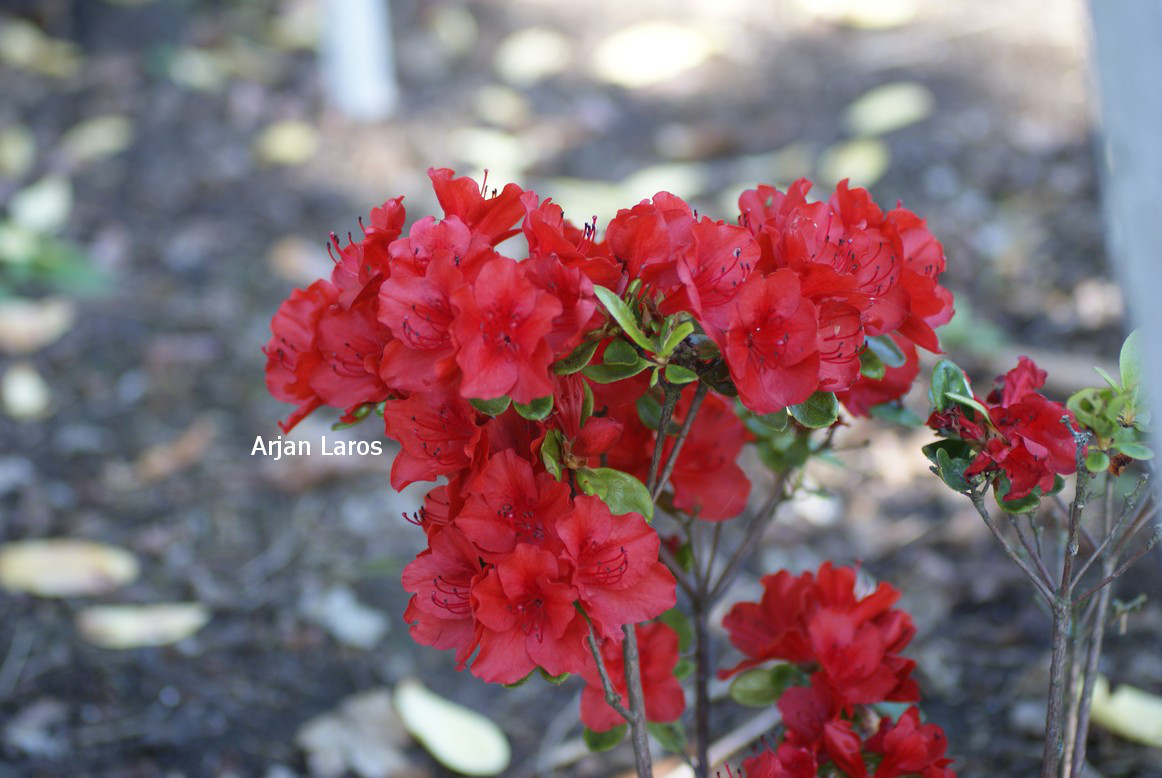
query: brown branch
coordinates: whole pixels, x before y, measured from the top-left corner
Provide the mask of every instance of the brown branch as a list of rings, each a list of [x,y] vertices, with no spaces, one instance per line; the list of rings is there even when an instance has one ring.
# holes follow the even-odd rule
[[[648,473],[647,489],[651,496],[656,500],[655,490],[657,485],[660,466],[669,424],[681,392],[681,387],[667,382],[664,378],[660,381],[663,392],[663,403],[660,415],[657,436]]]
[[[616,690],[608,673],[592,624],[586,615],[586,621],[589,622],[587,640],[591,652],[594,658],[603,689],[607,704],[624,719],[628,722],[632,722],[633,718],[631,711],[625,708],[621,701],[621,696]]]
[[[1069,778],[1080,778],[1084,770],[1091,705],[1097,675],[1098,663],[1101,654],[1111,590],[1108,586],[1102,590],[1098,599],[1088,647],[1084,672],[1084,681],[1078,708],[1072,758],[1072,768]],[[1105,572],[1109,572],[1107,561]]]
[[[655,501],[664,489],[672,473],[677,461],[679,453],[690,432],[696,415],[709,389],[705,383],[699,383],[689,409],[677,434],[673,447],[668,455],[660,476],[655,486],[651,487],[651,496]],[[662,436],[665,428],[660,425],[659,430],[659,436]]]
[[[1108,575],[1097,584],[1089,589],[1076,600],[1077,604],[1083,603],[1096,592],[1109,584],[1122,575],[1143,556],[1148,553],[1162,541],[1162,525],[1159,525],[1149,541],[1133,555],[1120,565],[1113,573]]]
[[[652,778],[653,773],[646,721],[644,695],[640,671],[640,659],[636,635],[635,624],[630,623],[623,626],[623,652],[625,667],[625,677],[629,704],[631,733],[635,758],[635,763],[639,778]]]
[[[1024,560],[995,523],[984,501],[984,496],[987,490],[987,486],[979,490],[971,490],[967,493],[974,506],[988,528],[1010,558],[1027,576],[1041,596],[1052,605],[1054,596],[1048,585],[1042,581],[1037,572]]]
[[[791,472],[785,471],[779,474],[771,496],[758,512],[748,528],[742,544],[737,548],[713,586],[709,588],[709,599],[712,603],[720,597],[733,578],[740,566],[754,549],[764,527],[773,516],[777,508],[786,498],[786,484]]]
[[[1029,537],[1028,532],[1020,525],[1020,516],[1011,518],[1011,522],[1014,527],[1021,542],[1029,556],[1033,561],[1038,572],[1047,588],[1054,586],[1052,577],[1041,556],[1033,542]]]

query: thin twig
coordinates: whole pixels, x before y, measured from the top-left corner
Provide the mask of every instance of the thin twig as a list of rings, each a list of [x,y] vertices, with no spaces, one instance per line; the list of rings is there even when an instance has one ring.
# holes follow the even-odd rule
[[[655,501],[664,489],[674,469],[681,449],[688,436],[696,415],[709,389],[705,383],[699,383],[689,409],[687,411],[672,448],[668,455],[660,476],[655,486],[652,487],[651,496]],[[663,434],[661,430],[666,428],[659,426],[659,435]]]
[[[1069,778],[1080,778],[1084,770],[1091,705],[1097,675],[1098,663],[1101,654],[1111,589],[1104,588],[1098,598],[1088,647],[1084,672],[1084,681],[1078,708],[1075,738],[1073,745],[1072,768]],[[1108,563],[1104,572],[1108,572]]]
[[[589,622],[587,640],[591,652],[595,660],[607,704],[624,719],[632,724],[633,714],[622,703],[622,697],[616,690],[609,675],[591,622]],[[589,621],[587,615],[585,621]]]
[[[758,512],[748,528],[742,544],[738,547],[713,585],[709,589],[709,598],[712,603],[720,597],[733,578],[737,570],[753,550],[762,531],[779,506],[786,498],[786,484],[789,477],[789,470],[779,474],[771,496]]]
[[[967,493],[977,511],[990,531],[1000,544],[1007,555],[1012,559],[1031,581],[1038,592],[1051,606],[1055,597],[1047,584],[1043,583],[1037,572],[1024,560],[1010,542],[1002,533],[994,521],[983,499],[988,487],[977,490],[971,490]]]
[[[646,721],[644,694],[640,671],[640,662],[635,623],[623,624],[623,654],[626,670],[625,677],[629,704],[631,733],[636,766],[639,778],[652,778],[653,773]]]
[[[667,545],[663,541],[659,546],[659,556],[669,569],[674,576],[679,585],[688,596],[693,597],[697,596],[697,588]]]
[[[1049,588],[1053,586],[1053,580],[1050,573],[1033,542],[1029,537],[1028,533],[1021,525],[1019,516],[1013,516],[1011,521],[1023,546],[1034,563],[1043,583]]]
[[[657,436],[648,473],[647,489],[651,496],[656,500],[655,490],[657,485],[660,466],[669,424],[681,392],[681,387],[670,383],[662,378],[661,383],[663,394],[663,402],[660,415]]]
[[[708,589],[710,579],[713,573],[713,563],[718,551],[722,529],[725,522],[719,521],[715,523],[712,536],[711,549],[706,567],[702,578],[703,588]]]
[[[1155,532],[1149,541],[1133,555],[1120,565],[1113,573],[1108,575],[1097,584],[1089,589],[1076,600],[1077,604],[1081,604],[1096,592],[1109,584],[1123,574],[1143,556],[1155,548],[1162,539],[1162,525],[1158,525]]]

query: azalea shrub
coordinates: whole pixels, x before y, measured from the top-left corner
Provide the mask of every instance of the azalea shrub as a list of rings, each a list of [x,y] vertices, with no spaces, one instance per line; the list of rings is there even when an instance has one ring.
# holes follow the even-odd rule
[[[332,235],[333,273],[290,296],[278,309],[265,351],[267,388],[295,409],[281,426],[286,433],[321,405],[341,409],[340,426],[378,417],[399,448],[391,469],[392,487],[436,481],[411,519],[427,537],[427,547],[401,574],[411,599],[404,616],[417,643],[453,652],[458,666],[489,683],[516,684],[537,673],[556,683],[573,674],[585,681],[580,714],[591,747],[609,748],[631,730],[639,773],[649,774],[648,733],[672,750],[685,751],[683,679],[694,674],[696,720],[694,758],[700,775],[707,775],[709,655],[706,616],[754,545],[755,531],[794,490],[805,461],[827,450],[840,415],[896,417],[919,371],[918,349],[939,352],[935,329],[953,316],[953,296],[939,283],[945,264],[943,248],[913,211],[878,207],[866,190],[843,183],[821,200],[809,199],[810,182],[800,179],[784,192],[766,185],[741,193],[736,220],[713,220],[665,191],[617,213],[608,224],[572,224],[553,200],[510,184],[498,191],[442,168],[428,171],[443,214],[407,223],[402,197],[383,203],[345,245]],[[799,680],[776,699],[787,720],[785,743],[748,774],[810,775],[802,765],[831,764],[853,776],[875,764],[876,776],[905,774],[924,752],[924,775],[950,775],[939,730],[920,722],[913,707],[871,728],[867,714],[879,703],[917,701],[911,662],[899,654],[912,635],[911,619],[891,606],[898,594],[885,583],[865,598],[855,596],[855,571],[826,565],[815,575],[767,577],[764,603],[736,606],[725,621],[733,642],[748,658],[738,669],[769,660],[791,663]],[[748,445],[776,475],[776,488],[755,513],[743,542],[727,560],[726,545],[699,543],[699,530],[748,514],[753,482],[737,461]],[[984,461],[975,472],[1004,470],[1002,452],[980,431]],[[1012,468],[1014,491],[1045,480]],[[948,416],[947,422],[970,437],[971,418]],[[663,539],[654,525],[655,512],[676,529]]]

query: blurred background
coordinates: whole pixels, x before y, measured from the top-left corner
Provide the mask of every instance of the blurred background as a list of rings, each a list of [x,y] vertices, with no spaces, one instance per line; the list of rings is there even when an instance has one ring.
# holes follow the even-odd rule
[[[54,579],[97,569],[81,595],[44,596],[0,589],[0,776],[438,776],[445,770],[404,734],[387,703],[389,690],[405,677],[490,716],[506,730],[514,749],[511,775],[610,776],[631,763],[628,750],[587,756],[577,740],[579,685],[534,682],[512,691],[456,673],[450,656],[412,644],[400,615],[406,602],[398,573],[423,544],[401,513],[414,510],[422,492],[395,495],[387,484],[391,450],[383,457],[315,457],[274,461],[250,454],[256,435],[271,439],[289,410],[266,396],[262,353],[271,317],[291,289],[328,273],[327,233],[358,230],[357,219],[386,199],[404,193],[411,218],[434,208],[425,172],[430,165],[478,176],[488,167],[490,186],[512,180],[554,198],[576,222],[611,216],[662,188],[733,221],[738,193],[757,183],[812,177],[821,189],[849,176],[887,206],[899,200],[926,218],[948,253],[946,283],[957,295],[957,319],[941,334],[948,353],[985,384],[1030,353],[1050,373],[1055,400],[1094,382],[1093,365],[1112,366],[1124,333],[1124,304],[1106,260],[1095,164],[1086,7],[1079,0],[5,0],[0,4],[0,542],[62,537],[96,540],[38,568],[40,595],[53,595]],[[816,488],[784,510],[727,601],[755,597],[759,574],[861,559],[865,569],[904,590],[920,632],[910,652],[918,660],[926,713],[946,728],[961,776],[1031,775],[1040,758],[1049,628],[1019,573],[999,552],[966,499],[956,499],[929,472],[919,449],[930,434],[878,423],[856,424],[842,432],[842,465],[814,463],[809,483]],[[1150,601],[1107,637],[1104,671],[1114,679],[1162,692],[1162,608]],[[1103,776],[1162,776],[1162,754],[1095,729],[1089,754]],[[1162,590],[1156,555],[1114,594]],[[312,441],[329,431],[334,414],[321,411],[295,432]],[[725,703],[715,715],[718,735],[739,727],[747,714]],[[342,435],[379,439],[373,421]],[[926,409],[922,385],[908,401],[919,414]]]

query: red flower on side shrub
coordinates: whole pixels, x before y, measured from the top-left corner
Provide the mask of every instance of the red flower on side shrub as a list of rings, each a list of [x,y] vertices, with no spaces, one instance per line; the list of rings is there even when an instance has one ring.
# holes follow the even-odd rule
[[[638,624],[635,628],[637,637],[647,721],[656,722],[669,722],[679,719],[685,707],[685,698],[679,681],[674,675],[674,669],[678,661],[679,640],[677,634],[666,624],[655,622],[647,624]],[[582,693],[581,708],[582,723],[591,730],[601,732],[609,730],[625,722],[607,703],[595,660],[588,655],[582,675],[587,684]],[[606,638],[600,645],[603,662],[615,690],[620,695],[623,705],[627,705],[623,654],[620,640]]]

